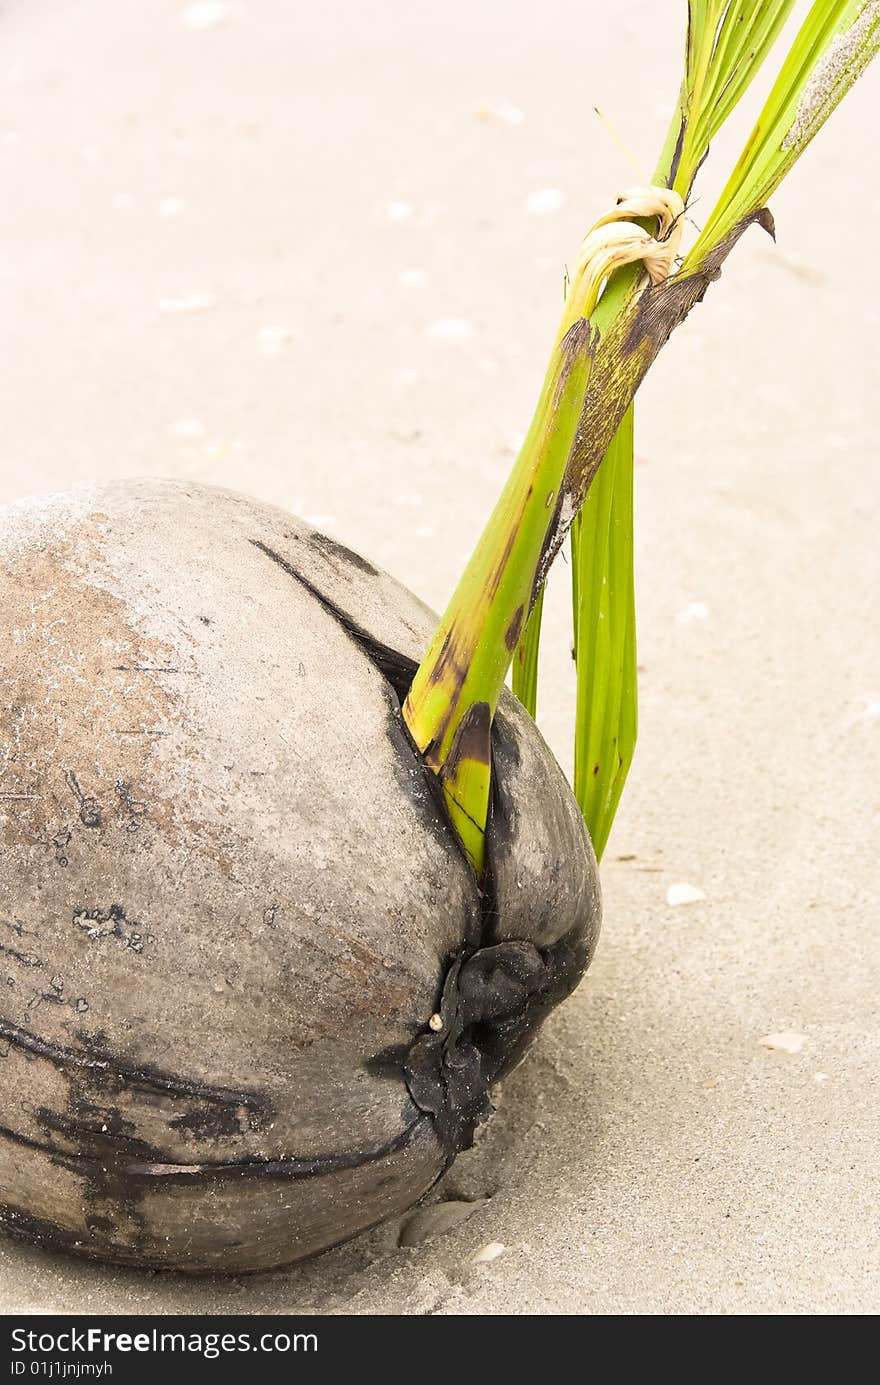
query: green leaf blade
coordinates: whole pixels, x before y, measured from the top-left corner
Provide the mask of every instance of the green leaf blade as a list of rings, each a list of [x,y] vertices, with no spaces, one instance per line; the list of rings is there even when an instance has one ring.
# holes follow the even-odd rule
[[[512,687],[514,693],[534,720],[537,713],[537,700],[539,656],[545,584],[542,584],[516,651],[512,667]]]
[[[634,752],[637,730],[637,688],[633,545],[633,410],[630,406],[607,451],[572,532],[573,606],[577,681],[574,790],[599,859],[604,851]]]

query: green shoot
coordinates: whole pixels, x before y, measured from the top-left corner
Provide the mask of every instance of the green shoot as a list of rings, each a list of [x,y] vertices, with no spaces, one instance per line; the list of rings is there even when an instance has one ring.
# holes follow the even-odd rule
[[[631,405],[599,466],[597,476],[571,529],[574,641],[577,680],[574,789],[597,854],[601,859],[635,749],[638,692],[637,688],[632,534],[633,412]],[[757,73],[792,8],[793,0],[733,0],[693,0],[690,10],[684,77],[678,103],[652,182],[670,186],[685,199],[712,140]],[[529,685],[527,706],[533,715],[537,699],[536,671]],[[532,635],[529,621],[530,663],[536,667],[538,634]]]
[[[722,194],[685,262],[685,271],[700,267],[714,248],[725,241],[742,222],[763,207],[820,128],[880,48],[880,0],[815,0],[800,30],[752,132]]]
[[[660,162],[662,175],[685,199],[714,138],[735,107],[764,62],[794,4],[792,0],[690,0],[684,78],[677,108]]]
[[[637,727],[635,610],[633,562],[633,407],[628,408],[583,505],[572,526],[574,640],[577,682],[574,776],[573,787],[597,854],[601,858],[634,752]]]
[[[537,564],[582,408],[591,364],[588,333],[577,322],[555,347],[536,413],[510,478],[409,691],[403,710],[409,730],[425,761],[441,781],[449,814],[476,874],[482,874],[491,771],[490,726],[507,670],[532,604]]]
[[[508,481],[414,679],[403,708],[404,720],[425,762],[440,781],[448,813],[477,876],[482,876],[491,773],[491,724],[506,674],[540,587],[537,572],[582,412],[591,371],[593,345],[589,319],[606,279],[618,266],[641,260],[657,282],[668,275],[676,243],[672,236],[662,243],[628,220],[633,204],[626,201],[592,230],[582,245],[544,385],[532,423]],[[670,229],[680,208],[671,209],[667,196],[650,189],[635,199],[636,215],[654,216]]]
[[[718,203],[678,273],[661,285],[643,289],[628,272],[617,275],[606,289],[591,320],[599,336],[584,412],[567,468],[560,512],[548,541],[539,574],[542,581],[564,539],[571,519],[581,507],[606,449],[642,378],[669,336],[705,294],[741,234],[753,220],[772,230],[772,222],[763,201],[779,185],[816,132],[877,51],[880,26],[880,0],[816,0],[800,31],[755,128]]]
[[[788,0],[691,0],[685,81],[661,161],[659,185],[627,194],[585,239],[535,417],[513,472],[413,681],[403,711],[410,733],[441,785],[451,819],[478,877],[482,874],[491,774],[491,721],[514,651],[521,648],[514,682],[532,711],[536,701],[540,612],[529,622],[550,565],[599,473],[600,483],[573,535],[578,705],[576,786],[599,851],[605,844],[635,740],[635,636],[632,597],[632,399],[647,369],[673,331],[703,296],[741,234],[753,220],[772,228],[764,203],[877,50],[880,39],[880,0],[816,0],[791,49],[756,127],[715,209],[681,267],[674,269],[683,216],[683,200],[714,136],[764,60],[791,7]],[[645,226],[656,218],[656,238]]]
[[[512,686],[515,694],[534,719],[537,713],[538,664],[545,585],[542,584],[532,610],[517,648],[512,667]]]

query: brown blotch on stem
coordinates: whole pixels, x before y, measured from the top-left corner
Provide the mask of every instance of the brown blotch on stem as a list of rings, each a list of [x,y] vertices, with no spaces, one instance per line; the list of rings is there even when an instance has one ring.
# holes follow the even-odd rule
[[[740,219],[725,239],[711,249],[697,270],[673,277],[656,286],[647,285],[623,311],[593,348],[593,363],[583,408],[571,450],[555,521],[548,532],[537,569],[535,591],[545,578],[552,562],[561,547],[570,524],[583,503],[596,472],[621,421],[647,371],[672,333],[703,298],[710,284],[719,278],[726,258],[749,226],[756,223],[775,239],[774,219],[768,208],[762,208]]]
[[[492,716],[490,706],[485,700],[471,705],[463,715],[454,736],[452,745],[446,759],[443,775],[444,779],[453,777],[461,764],[466,760],[487,765],[490,763],[491,729]]]
[[[505,632],[505,643],[508,651],[512,653],[516,649],[520,636],[522,630],[524,609],[522,603],[515,612]]]

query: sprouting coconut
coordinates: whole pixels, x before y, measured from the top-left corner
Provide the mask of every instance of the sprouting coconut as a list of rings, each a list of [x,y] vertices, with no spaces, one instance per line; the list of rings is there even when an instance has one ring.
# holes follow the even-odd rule
[[[490,835],[490,881],[481,892],[399,716],[402,696],[437,621],[411,594],[362,559],[277,510],[210,487],[150,481],[103,487],[10,506],[0,516],[0,646],[4,650],[0,954],[7,982],[0,993],[0,1198],[4,1225],[47,1244],[137,1264],[229,1269],[268,1267],[318,1250],[410,1205],[432,1185],[489,1108],[489,1086],[517,1059],[547,1010],[575,986],[594,948],[600,915],[595,863],[577,803],[531,720],[510,695],[496,720],[497,789]]]
[[[14,505],[0,514],[0,1169],[0,1222],[15,1233],[103,1259],[197,1270],[265,1268],[309,1254],[407,1208],[431,1187],[491,1108],[491,1086],[518,1060],[549,1010],[575,987],[594,950],[600,917],[596,862],[607,838],[635,744],[636,668],[632,574],[632,399],[645,372],[752,222],[773,230],[765,202],[879,47],[880,0],[817,0],[804,20],[738,163],[692,247],[680,253],[687,199],[710,143],[761,65],[791,8],[791,0],[691,0],[684,83],[652,185],[625,193],[582,243],[534,420],[508,482],[441,621],[371,564],[280,511],[213,488],[165,482],[122,483]],[[572,524],[577,699],[574,797],[533,724],[543,578]],[[502,688],[511,664],[518,701]]]

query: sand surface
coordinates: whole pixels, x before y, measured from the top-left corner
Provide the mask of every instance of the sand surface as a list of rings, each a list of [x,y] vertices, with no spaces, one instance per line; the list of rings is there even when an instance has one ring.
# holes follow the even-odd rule
[[[607,921],[597,963],[505,1089],[496,1119],[446,1179],[443,1195],[492,1199],[456,1230],[405,1250],[388,1226],[300,1268],[250,1279],[210,1282],[101,1270],[0,1240],[0,1310],[35,1312],[742,1314],[868,1314],[880,1309],[877,900],[880,677],[876,639],[878,496],[875,410],[880,303],[870,226],[878,224],[876,137],[880,73],[868,75],[774,202],[779,248],[755,230],[659,362],[638,401],[636,481],[642,728],[634,773],[603,866]],[[616,6],[526,0],[295,4],[9,0],[0,16],[1,499],[104,477],[162,473],[229,484],[295,510],[381,563],[436,606],[443,603],[506,473],[530,414],[561,299],[562,264],[613,195],[649,174],[676,87],[684,8],[635,0]],[[550,600],[541,727],[567,764],[573,683],[567,651],[566,570],[560,567]],[[685,884],[704,897],[671,906],[667,891]],[[592,113],[601,106],[628,155]],[[717,148],[721,171],[738,138]],[[490,1242],[504,1251],[474,1264]]]

